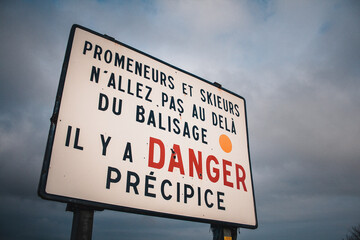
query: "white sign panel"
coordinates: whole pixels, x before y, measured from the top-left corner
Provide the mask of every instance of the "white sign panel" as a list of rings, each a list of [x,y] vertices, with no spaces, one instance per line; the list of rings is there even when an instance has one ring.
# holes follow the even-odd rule
[[[71,32],[52,122],[39,190],[39,194],[44,198],[59,201],[80,203],[117,210],[211,223],[219,223],[250,228],[257,228],[257,221],[249,154],[245,102],[243,98],[195,76],[114,40],[74,24]]]

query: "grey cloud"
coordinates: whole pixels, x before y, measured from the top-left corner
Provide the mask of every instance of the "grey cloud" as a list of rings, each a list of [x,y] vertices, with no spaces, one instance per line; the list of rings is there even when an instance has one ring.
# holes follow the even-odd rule
[[[245,2],[230,1],[218,2],[156,1],[152,2],[80,1],[43,2],[3,1],[0,8],[0,49],[3,55],[0,66],[0,188],[1,200],[0,236],[9,239],[69,239],[71,224],[71,213],[65,213],[65,204],[41,200],[36,194],[49,123],[70,28],[73,23],[78,23],[102,33],[110,35],[121,41],[213,82],[219,82],[226,88],[245,97],[247,101],[250,145],[259,223],[259,230],[241,230],[240,238],[257,239],[270,236],[274,239],[303,239],[312,238],[341,239],[349,228],[358,221],[360,214],[358,181],[360,129],[359,64],[359,5],[357,1],[321,1],[315,2],[271,1]],[[211,237],[209,225],[114,212],[95,212],[94,239],[141,238],[186,238],[207,239]],[[18,232],[11,226],[16,223],[23,227],[24,231]],[[135,224],[142,225],[141,229],[136,229]]]

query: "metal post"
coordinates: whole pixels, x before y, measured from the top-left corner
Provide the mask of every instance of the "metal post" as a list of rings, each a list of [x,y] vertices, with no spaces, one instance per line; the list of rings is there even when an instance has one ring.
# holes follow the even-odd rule
[[[66,210],[66,211],[70,211],[73,212],[73,218],[71,236],[71,240],[91,240],[92,238],[93,219],[94,215],[94,209],[83,205],[72,204],[68,204]]]
[[[237,228],[233,227],[217,225],[211,224],[211,228],[213,235],[213,240],[236,240],[237,238]]]

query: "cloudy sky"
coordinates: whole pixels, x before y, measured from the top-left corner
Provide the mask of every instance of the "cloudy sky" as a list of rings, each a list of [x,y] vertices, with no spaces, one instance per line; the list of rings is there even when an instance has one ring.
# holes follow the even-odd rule
[[[212,82],[218,82],[245,98],[247,103],[250,149],[259,227],[255,230],[241,229],[239,239],[327,239],[331,240],[342,239],[353,226],[360,224],[360,4],[357,0],[295,1],[259,0],[225,1],[107,1],[2,1],[0,6],[0,239],[69,239],[71,228],[72,214],[65,211],[66,204],[39,199],[37,190],[54,102],[70,29],[73,24],[79,24],[103,34],[109,35],[122,42]],[[95,212],[93,239],[212,239],[208,224],[166,219],[111,211]]]

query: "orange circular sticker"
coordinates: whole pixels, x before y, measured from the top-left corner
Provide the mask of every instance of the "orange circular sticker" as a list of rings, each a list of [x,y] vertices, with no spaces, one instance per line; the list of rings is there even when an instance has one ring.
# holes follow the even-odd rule
[[[232,143],[230,139],[227,135],[223,134],[219,137],[219,143],[221,147],[224,152],[229,153],[232,151]]]

